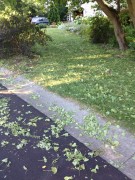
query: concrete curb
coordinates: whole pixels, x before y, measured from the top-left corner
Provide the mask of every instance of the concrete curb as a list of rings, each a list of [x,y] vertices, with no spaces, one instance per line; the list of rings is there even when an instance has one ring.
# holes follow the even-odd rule
[[[83,117],[91,113],[91,110],[86,107],[82,107],[76,103],[71,101],[72,100],[65,99],[35,84],[35,83],[28,80],[25,77],[21,76],[16,76],[16,74],[4,68],[0,68],[0,83],[1,83],[8,88],[7,94],[11,92],[14,93],[27,102],[43,113],[50,117],[52,116],[52,113],[47,109],[52,105],[56,105],[63,108],[67,111],[73,112],[75,113],[74,118],[75,119],[77,123],[83,123]],[[111,126],[109,134],[112,136],[116,135],[118,136],[118,140],[120,144],[117,148],[113,149],[98,140],[93,139],[85,135],[81,136],[79,135],[83,133],[78,129],[77,130],[75,124],[73,124],[64,128],[73,136],[81,142],[85,144],[87,143],[91,143],[91,145],[87,147],[94,150],[101,149],[99,150],[103,152],[100,155],[101,157],[110,163],[111,163],[127,176],[133,180],[135,180],[135,161],[132,156],[135,156],[135,137],[131,134],[125,130],[119,127]],[[98,115],[97,114],[97,118],[100,123],[102,124],[106,123],[104,119]],[[32,96],[33,95],[39,97],[35,99],[31,98]],[[124,164],[124,166],[120,166]]]

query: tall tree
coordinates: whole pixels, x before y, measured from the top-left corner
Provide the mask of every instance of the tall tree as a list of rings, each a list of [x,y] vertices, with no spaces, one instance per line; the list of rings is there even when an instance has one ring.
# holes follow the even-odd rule
[[[109,19],[112,23],[114,27],[114,30],[117,41],[119,45],[119,47],[122,51],[123,50],[127,49],[127,46],[125,38],[124,31],[123,31],[121,22],[119,17],[120,9],[120,0],[117,0],[116,3],[116,8],[112,8],[114,7],[108,5],[107,2],[106,2],[103,0],[96,0],[96,1],[102,10],[108,17]]]

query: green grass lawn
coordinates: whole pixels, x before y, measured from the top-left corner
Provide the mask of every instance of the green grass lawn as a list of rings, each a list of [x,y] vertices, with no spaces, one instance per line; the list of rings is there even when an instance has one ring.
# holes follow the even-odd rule
[[[47,33],[52,37],[53,41],[48,43],[48,47],[42,48],[43,57],[39,58],[38,57],[33,60],[15,58],[9,61],[6,60],[9,66],[13,65],[11,66],[16,70],[24,74],[29,78],[52,91],[57,93],[65,97],[69,97],[73,99],[94,109],[110,119],[115,119],[117,123],[129,128],[135,133],[135,61],[133,57],[132,51],[125,52],[121,52],[117,49],[110,48],[109,46],[101,45],[95,45],[91,44],[82,38],[74,34],[69,33],[61,30],[48,28]]]

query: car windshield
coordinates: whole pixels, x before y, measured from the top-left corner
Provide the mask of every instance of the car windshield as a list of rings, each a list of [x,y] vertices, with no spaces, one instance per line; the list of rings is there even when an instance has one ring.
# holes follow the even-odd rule
[[[39,23],[37,24],[42,23],[49,23],[49,20],[47,18],[43,17],[33,17],[31,21],[33,23]]]
[[[32,20],[32,22],[39,21],[43,20],[43,18],[41,17],[33,17]]]

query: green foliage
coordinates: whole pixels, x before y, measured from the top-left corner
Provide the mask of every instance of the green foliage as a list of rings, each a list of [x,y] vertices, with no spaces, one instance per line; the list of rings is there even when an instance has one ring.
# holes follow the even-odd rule
[[[53,106],[49,108],[50,111],[55,112],[55,116],[52,118],[55,119],[55,125],[51,125],[51,131],[52,135],[56,137],[57,138],[59,137],[61,132],[64,128],[66,126],[74,122],[74,121],[71,115],[73,114],[68,112],[67,112],[62,108],[55,106]],[[57,117],[58,115],[59,117],[59,118]],[[63,135],[66,136],[68,135]]]
[[[131,25],[129,26],[125,26],[124,28],[126,36],[126,39],[130,48],[133,49],[135,49],[135,30],[133,26]]]
[[[57,169],[56,167],[51,167],[51,170],[53,174],[56,174],[58,170]]]
[[[66,17],[68,10],[67,6],[66,8],[66,3],[60,3],[57,5],[58,7],[60,17],[60,21],[65,21],[66,19]]]
[[[83,132],[91,137],[96,137],[94,138],[99,139],[105,141],[108,134],[110,123],[106,123],[105,125],[100,125],[96,117],[97,116],[91,115],[87,115],[89,116],[84,117],[84,121],[83,125],[78,126],[81,127],[79,128],[83,130]]]
[[[89,40],[90,36],[91,30],[90,26],[85,24],[82,24],[80,27],[80,32],[79,33],[80,35],[88,40]]]
[[[82,17],[81,19],[83,24],[90,25],[91,21],[91,17]]]
[[[131,19],[129,14],[129,10],[127,9],[123,9],[120,13],[119,15],[120,17],[121,22],[123,26],[127,26],[131,25]]]
[[[97,173],[98,169],[99,171],[99,167],[100,166],[96,165],[95,168],[94,168],[90,171],[93,173]]]
[[[42,149],[46,149],[46,151],[50,150],[52,148],[52,144],[50,138],[45,136],[43,139],[38,142],[37,147],[41,148]]]
[[[67,6],[66,8],[67,1],[63,0],[65,1],[58,0],[54,0],[52,1],[46,1],[45,6],[46,4],[45,8],[46,6],[47,15],[51,23],[55,22],[56,23],[58,24],[60,20],[61,21],[66,21],[67,18],[66,18],[68,10]]]
[[[49,8],[48,17],[48,18],[50,22],[51,23],[55,22],[56,24],[60,21],[60,17],[58,7],[56,6],[57,5],[51,4]]]
[[[16,11],[24,15],[24,14],[27,15],[25,14],[32,16],[39,15],[40,13],[44,13],[44,3],[43,1],[35,0],[17,0],[19,1],[13,0],[1,0],[0,5],[1,6],[0,9],[4,11],[8,8],[12,9],[12,11]]]
[[[82,24],[82,17],[78,16],[77,15],[74,21],[74,23],[78,24]]]
[[[90,38],[93,43],[108,43],[110,38],[111,38],[114,33],[112,28],[111,28],[109,20],[105,17],[103,16],[94,16],[96,17],[92,17],[91,20],[91,29]]]
[[[41,45],[45,45],[48,38],[45,33],[45,31],[43,31],[39,28],[44,28],[42,24],[41,27],[37,27],[34,25],[30,23],[30,17],[36,15],[45,13],[44,12],[43,8],[44,10],[43,2],[44,1],[40,2],[37,0],[25,0],[27,1],[21,0],[17,1],[11,0],[13,1],[5,0],[7,1],[2,1],[0,2],[4,5],[1,7],[2,11],[0,17],[0,52],[1,56],[7,56],[20,53],[21,54],[27,55],[31,55],[32,54],[31,47],[37,43]]]
[[[135,50],[135,39],[134,42],[130,42],[129,45],[130,48],[134,50]]]
[[[30,23],[28,19],[18,14],[19,15],[13,15],[7,18],[2,18],[0,21],[0,39],[1,43],[0,46],[1,52],[8,54],[14,54],[19,53],[23,54],[28,55],[31,53],[31,48],[35,43],[39,43],[40,44],[45,45],[48,38],[44,32],[38,27]]]
[[[9,129],[14,136],[22,135],[25,136],[29,136],[30,135],[29,131],[31,130],[27,128],[28,129],[23,128],[16,122],[10,122],[12,123],[5,124],[5,127]]]
[[[71,161],[73,165],[75,168],[76,169],[80,171],[80,170],[84,170],[85,169],[85,165],[82,163],[89,161],[89,159],[87,158],[75,147],[73,151],[69,150],[71,149],[65,148],[64,151],[65,152],[64,155],[65,156],[67,157],[67,161]]]
[[[42,28],[47,28],[47,25],[43,23],[37,25],[39,26],[37,27]]]
[[[16,0],[1,0],[0,3],[0,10],[2,10],[6,8],[6,6],[12,6],[12,7],[16,4]]]
[[[9,99],[5,98],[1,98],[0,101],[0,125],[1,127],[4,123],[5,124],[9,117],[9,110],[10,112],[8,105]]]
[[[44,2],[41,1],[39,2],[35,0],[29,0],[31,1],[26,0],[28,1],[24,0],[26,1],[23,0],[23,10],[25,14],[29,17],[40,16],[45,16],[45,12],[46,14],[44,7]]]

